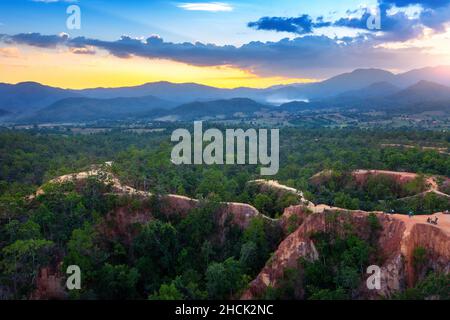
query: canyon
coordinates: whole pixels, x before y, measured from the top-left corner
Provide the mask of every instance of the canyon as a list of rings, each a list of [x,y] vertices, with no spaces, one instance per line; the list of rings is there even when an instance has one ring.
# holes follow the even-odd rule
[[[370,236],[369,214],[375,215],[381,226],[377,239],[377,246],[379,250],[381,274],[381,290],[369,290],[364,286],[358,288],[359,296],[369,299],[389,298],[396,293],[412,287],[424,276],[422,271],[416,269],[414,265],[414,252],[416,248],[424,248],[427,253],[426,268],[446,274],[450,273],[450,215],[443,212],[438,212],[431,215],[418,215],[410,217],[400,214],[388,214],[381,212],[367,212],[360,210],[349,210],[321,204],[315,204],[305,198],[303,192],[269,180],[256,180],[247,182],[257,185],[261,192],[271,190],[280,195],[290,193],[298,196],[299,204],[286,207],[278,220],[261,214],[255,207],[245,203],[226,202],[220,204],[217,216],[223,226],[227,220],[242,229],[247,228],[253,218],[260,217],[275,225],[280,226],[284,234],[284,238],[264,267],[242,295],[241,299],[259,299],[268,288],[278,287],[285,271],[290,268],[299,269],[298,261],[301,258],[313,261],[319,258],[319,254],[311,236],[315,233],[326,231],[330,226],[330,216],[335,219],[334,228],[340,233],[346,225],[351,225],[356,234],[364,240]],[[150,192],[141,191],[121,183],[119,179],[109,172],[109,165],[92,168],[87,171],[63,176],[49,181],[47,185],[71,182],[79,183],[91,177],[102,177],[103,182],[110,185],[114,194],[125,196],[132,196],[143,200],[153,196]],[[121,208],[109,214],[105,219],[114,220],[114,224],[103,223],[98,226],[100,232],[108,236],[121,235],[130,239],[134,236],[129,230],[134,223],[145,223],[153,219],[151,212],[131,212],[126,208]],[[40,271],[37,281],[37,288],[32,297],[37,299],[64,298],[64,290],[62,286],[63,275],[57,270],[44,268]],[[190,211],[200,205],[200,200],[173,194],[157,196],[162,214],[169,215],[176,213],[182,217],[186,217]],[[358,170],[353,173],[359,181],[363,181],[368,174],[384,174],[393,175],[403,182],[416,178],[416,174],[368,170]],[[427,176],[428,192],[440,192],[435,179]],[[35,200],[45,193],[45,186],[29,197],[29,201]],[[428,218],[438,219],[438,224],[434,225],[427,222]]]

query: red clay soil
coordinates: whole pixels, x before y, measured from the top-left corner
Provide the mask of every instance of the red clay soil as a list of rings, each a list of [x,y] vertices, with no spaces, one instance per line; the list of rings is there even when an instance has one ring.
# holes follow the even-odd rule
[[[261,214],[253,206],[242,203],[223,203],[219,213],[220,225],[224,225],[230,215],[233,223],[245,229],[254,217],[259,216],[281,226],[287,235],[288,230],[296,230],[284,239],[272,257],[241,298],[250,299],[260,296],[268,286],[277,286],[286,268],[295,268],[300,257],[313,260],[318,258],[318,253],[310,237],[311,233],[323,231],[328,227],[326,216],[336,211],[340,212],[338,219],[341,223],[346,222],[351,223],[359,235],[364,239],[369,233],[367,218],[369,213],[357,210],[353,211],[322,205],[316,205],[304,199],[304,204],[286,208],[280,219],[272,219]],[[380,296],[390,296],[392,293],[414,284],[418,276],[413,268],[412,255],[415,248],[419,246],[426,248],[429,253],[429,265],[437,270],[450,271],[450,216],[441,213],[430,216],[415,216],[410,218],[404,215],[389,215],[378,212],[377,215],[383,227],[377,243],[384,261],[382,265],[382,289],[376,292],[366,292],[362,287],[360,291],[365,297],[374,298]],[[104,223],[99,225],[99,231],[106,237],[123,237],[130,242],[135,235],[132,228],[135,224],[145,224],[153,218],[149,210],[133,211],[128,208],[121,208],[109,214]],[[200,204],[199,200],[177,195],[168,195],[160,197],[162,213],[168,215],[176,213],[183,217]],[[44,299],[61,297],[57,273],[52,273],[44,268],[37,280],[37,289],[32,297]],[[418,176],[412,173],[366,170],[358,170],[353,173],[361,181],[371,174],[385,174],[393,176],[401,182],[408,182]],[[153,196],[149,193],[141,191],[122,185],[118,179],[110,175],[108,179],[112,183],[116,194],[131,195],[146,198]],[[52,182],[57,183],[69,180],[82,180],[97,172],[92,171],[57,178]],[[269,181],[266,186],[304,196],[301,192]],[[438,217],[438,226],[427,223],[427,217]],[[430,189],[437,190],[437,184],[434,179],[428,178]],[[37,196],[45,191],[38,189]],[[223,235],[216,235],[222,239]]]
[[[64,279],[62,275],[58,270],[61,267],[55,268],[46,267],[41,269],[36,280],[36,288],[29,299],[36,300],[60,300],[66,298],[67,294],[63,286],[64,282]]]
[[[382,213],[376,213],[382,226],[382,230],[379,236],[377,246],[380,250],[379,255],[384,258],[383,262],[380,266],[382,277],[381,282],[382,286],[380,290],[370,291],[363,286],[360,290],[360,295],[366,298],[378,298],[383,296],[388,297],[399,290],[412,286],[417,279],[416,271],[413,266],[413,255],[414,249],[420,246],[426,249],[428,256],[427,264],[435,270],[450,272],[450,215],[438,214],[430,217],[437,216],[440,220],[437,227],[426,222],[427,216],[409,217],[401,215],[389,215]],[[326,216],[339,211],[337,229],[348,223],[355,227],[355,232],[363,239],[367,238],[369,233],[367,217],[369,213],[362,211],[335,210],[326,210],[305,216],[302,224],[280,244],[272,257],[257,277],[251,283],[247,291],[242,295],[242,299],[254,299],[260,297],[268,287],[276,287],[281,279],[286,268],[299,268],[298,261],[300,257],[310,260],[318,259],[318,253],[310,236],[313,233],[327,230],[327,221]],[[294,211],[291,207],[287,211]]]

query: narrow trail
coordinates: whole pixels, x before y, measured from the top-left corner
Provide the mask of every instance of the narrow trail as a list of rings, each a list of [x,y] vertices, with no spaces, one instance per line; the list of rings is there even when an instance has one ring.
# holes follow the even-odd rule
[[[417,178],[419,176],[417,173],[405,172],[401,172],[382,170],[357,170],[352,173],[355,175],[362,175],[379,174],[397,177],[404,180],[413,179]],[[398,200],[403,200],[425,195],[429,193],[434,193],[441,196],[445,197],[450,198],[450,195],[440,191],[438,183],[435,176],[430,176],[426,178],[425,182],[428,187],[428,189],[420,193],[413,195],[397,199]]]
[[[122,184],[119,179],[109,172],[104,169],[95,169],[87,171],[64,175],[51,180],[46,184],[58,184],[88,179],[90,177],[95,177],[100,176],[104,178],[104,182],[110,184],[113,188],[115,194],[123,194],[147,197],[154,196],[149,192],[138,190],[130,186]],[[247,182],[254,183],[271,189],[294,194],[298,196],[303,206],[313,213],[322,213],[326,211],[365,212],[362,210],[352,210],[321,204],[315,204],[305,198],[303,192],[294,188],[281,184],[275,180],[266,180],[260,179]],[[443,230],[450,235],[450,214],[445,214],[441,212],[428,215],[418,215],[410,217],[403,214],[390,214],[373,211],[377,214],[386,214],[396,219],[403,221],[409,230],[416,224],[429,224],[426,219],[431,218],[433,219],[438,218],[438,224],[433,226]],[[280,222],[282,217],[277,219],[269,217],[259,212],[256,208],[251,205],[246,203],[230,202],[222,202],[221,204],[231,207],[235,207],[246,208],[252,216],[259,216],[271,222]],[[353,173],[360,174],[386,174],[398,176],[409,179],[413,179],[419,175],[413,173],[378,170],[357,170]],[[428,177],[426,181],[430,188],[421,194],[432,192],[446,197],[450,196],[438,190],[438,184],[434,177]],[[181,195],[169,194],[167,197],[181,201],[199,203],[200,200]],[[40,187],[35,194],[28,197],[29,201],[45,193],[44,188]],[[413,197],[419,196],[415,194]]]

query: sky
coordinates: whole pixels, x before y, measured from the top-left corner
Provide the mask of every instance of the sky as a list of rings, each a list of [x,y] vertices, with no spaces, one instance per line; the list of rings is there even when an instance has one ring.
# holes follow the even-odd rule
[[[74,88],[131,86],[155,81],[192,82],[227,88],[246,86],[251,87],[265,87],[282,84],[316,81],[359,68],[382,68],[396,73],[427,66],[450,65],[450,0],[301,0],[187,1],[168,0],[0,0],[0,82],[11,83],[34,81],[57,87]]]

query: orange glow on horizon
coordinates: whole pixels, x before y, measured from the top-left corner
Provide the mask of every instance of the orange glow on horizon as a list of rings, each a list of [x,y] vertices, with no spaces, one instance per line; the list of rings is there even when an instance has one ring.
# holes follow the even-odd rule
[[[77,89],[100,87],[118,87],[139,85],[150,82],[165,81],[177,83],[194,82],[200,84],[223,88],[249,87],[258,88],[263,88],[275,85],[317,81],[313,79],[276,77],[262,77],[245,70],[230,66],[199,67],[177,62],[166,60],[136,57],[125,59],[112,56],[103,52],[95,54],[76,54],[64,49],[57,50],[37,49],[22,47],[0,50],[0,82],[13,83],[28,81],[35,81],[46,85],[64,88]]]

